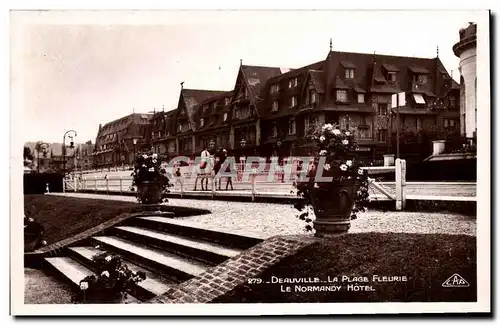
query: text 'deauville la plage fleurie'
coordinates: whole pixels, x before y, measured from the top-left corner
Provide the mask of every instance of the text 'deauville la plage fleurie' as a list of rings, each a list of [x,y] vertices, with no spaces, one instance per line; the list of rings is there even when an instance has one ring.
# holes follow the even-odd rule
[[[366,276],[348,276],[343,275],[339,276],[328,276],[324,279],[317,277],[281,277],[271,276],[270,279],[252,278],[248,280],[248,284],[276,284],[281,292],[306,292],[327,291],[331,292],[340,291],[351,291],[355,292],[364,291],[375,291],[375,287],[374,284],[385,284],[406,282],[408,281],[407,276],[382,276],[378,275]]]

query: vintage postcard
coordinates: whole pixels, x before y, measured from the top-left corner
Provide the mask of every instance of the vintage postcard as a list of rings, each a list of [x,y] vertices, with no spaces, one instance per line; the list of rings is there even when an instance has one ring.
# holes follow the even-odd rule
[[[274,315],[456,313],[490,313],[490,17],[488,10],[295,11],[95,10],[12,10],[10,14],[11,192],[11,314],[16,315]]]

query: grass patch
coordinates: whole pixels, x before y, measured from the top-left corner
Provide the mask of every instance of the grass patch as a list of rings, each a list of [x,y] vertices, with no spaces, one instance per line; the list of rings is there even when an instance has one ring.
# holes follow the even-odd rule
[[[243,284],[212,302],[218,303],[273,303],[336,302],[464,302],[477,301],[476,260],[476,237],[460,235],[389,233],[348,234],[335,239],[322,241],[309,246],[269,268],[260,276],[263,284]],[[295,284],[264,283],[274,277],[285,278],[318,278],[322,281],[338,276],[339,281],[335,283],[317,283]],[[470,287],[450,288],[441,287],[443,283],[456,272],[469,283]],[[321,291],[309,292],[296,291],[296,286],[323,286],[333,285],[342,287],[339,291],[333,292]],[[373,275],[386,276],[406,276],[407,282],[373,282]],[[371,286],[374,291],[347,291],[348,284],[357,284],[361,286]],[[342,281],[342,275],[352,277],[367,277],[368,283],[357,281],[352,282]],[[290,287],[291,292],[281,292],[281,286]]]
[[[64,283],[60,282],[53,277],[46,274],[42,271],[36,269],[24,268],[24,279],[25,283],[24,290],[24,304],[68,304],[72,303],[72,292],[70,287]]]
[[[136,203],[130,202],[77,198],[48,195],[24,195],[24,209],[26,217],[32,217],[37,221],[45,228],[44,237],[48,245],[75,235],[116,217],[123,213],[128,213],[136,211],[138,207]]]

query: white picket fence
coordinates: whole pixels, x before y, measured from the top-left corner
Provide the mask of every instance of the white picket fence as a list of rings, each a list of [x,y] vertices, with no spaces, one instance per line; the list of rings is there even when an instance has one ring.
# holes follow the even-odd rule
[[[267,175],[266,171],[257,173],[250,171],[246,172],[239,172],[236,177],[232,178],[233,186],[238,188],[230,192],[232,196],[251,196],[253,202],[257,196],[270,197],[296,197],[293,185],[293,180],[282,182],[283,172],[276,171],[271,180],[268,179],[262,180],[262,175]],[[369,186],[382,194],[370,194],[371,200],[386,200],[395,201],[396,209],[403,210],[406,205],[406,161],[401,159],[396,159],[394,166],[363,167],[372,176],[379,174],[395,173],[395,194],[383,182],[378,182],[372,177],[369,178]],[[63,184],[63,191],[86,191],[103,192],[120,194],[131,193],[132,176],[99,176],[87,177],[80,175],[75,177],[64,179]],[[199,176],[198,181],[202,181],[208,178],[210,185],[210,190],[206,191],[196,191],[187,189],[191,186],[194,186],[194,177],[189,173],[185,173],[179,177],[174,177],[174,186],[172,192],[179,193],[182,198],[185,195],[209,195],[213,197],[229,195],[227,191],[217,191],[216,181],[226,182],[226,177],[218,178],[210,175],[204,176]],[[282,192],[284,188],[287,192]]]

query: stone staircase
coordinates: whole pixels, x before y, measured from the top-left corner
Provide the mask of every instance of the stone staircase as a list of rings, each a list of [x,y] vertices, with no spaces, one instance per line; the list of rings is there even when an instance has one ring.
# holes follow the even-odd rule
[[[139,283],[129,292],[130,299],[126,303],[135,303],[149,300],[164,293],[171,288],[200,275],[206,271],[262,241],[255,238],[205,229],[189,225],[188,221],[176,219],[174,213],[163,213],[159,216],[152,214],[132,217],[117,225],[91,237],[64,248],[54,257],[45,257],[44,263],[48,270],[54,271],[72,286],[74,290],[79,290],[79,283],[84,277],[93,273],[96,269],[91,257],[97,254],[107,252],[119,255],[125,260],[125,264],[133,271],[142,271],[146,273],[146,280]]]

